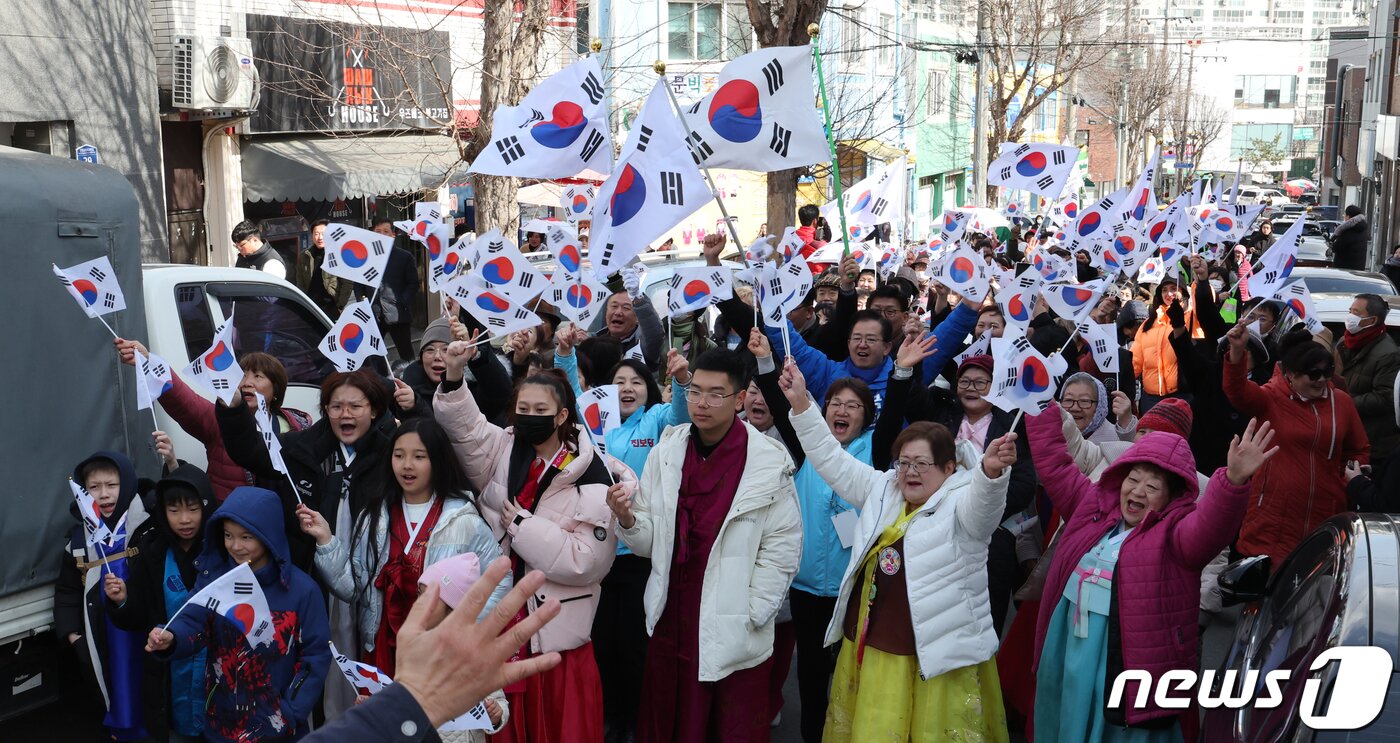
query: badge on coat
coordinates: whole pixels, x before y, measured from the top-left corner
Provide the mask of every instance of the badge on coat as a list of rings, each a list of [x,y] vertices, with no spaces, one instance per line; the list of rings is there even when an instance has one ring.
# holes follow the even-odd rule
[[[878,554],[878,563],[881,570],[888,576],[892,576],[899,572],[902,560],[899,552],[893,547],[886,547]]]
[[[607,537],[607,532],[605,528],[600,526],[594,528],[593,532],[596,539],[601,542],[606,541]]]

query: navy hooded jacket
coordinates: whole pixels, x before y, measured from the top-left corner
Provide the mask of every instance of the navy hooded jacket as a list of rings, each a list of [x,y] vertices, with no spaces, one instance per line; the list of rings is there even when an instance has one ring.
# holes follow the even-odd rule
[[[308,575],[291,564],[282,518],[282,505],[276,493],[262,488],[242,487],[234,489],[206,525],[204,552],[197,559],[196,592],[237,566],[224,547],[224,524],[231,521],[250,531],[270,551],[270,562],[255,572],[273,617],[275,641],[252,649],[238,625],[201,605],[189,604],[167,629],[175,636],[175,644],[162,656],[182,659],[207,646],[209,665],[206,681],[208,716],[204,736],[214,741],[289,740],[306,732],[311,711],[319,701],[331,661],[329,622],[320,590]]]

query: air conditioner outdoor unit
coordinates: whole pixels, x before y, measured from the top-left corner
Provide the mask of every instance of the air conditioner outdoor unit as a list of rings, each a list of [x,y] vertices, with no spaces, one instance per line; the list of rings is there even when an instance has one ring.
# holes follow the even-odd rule
[[[250,110],[255,107],[259,83],[251,52],[251,42],[248,38],[176,36],[172,48],[172,103],[175,108],[198,110]]]

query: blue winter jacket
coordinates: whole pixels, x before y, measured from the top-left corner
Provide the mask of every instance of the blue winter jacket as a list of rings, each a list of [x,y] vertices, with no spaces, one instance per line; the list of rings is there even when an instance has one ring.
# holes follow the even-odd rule
[[[279,497],[270,490],[252,487],[236,487],[206,524],[205,550],[196,560],[196,592],[236,566],[223,545],[224,522],[231,521],[252,532],[272,554],[271,562],[255,572],[273,617],[275,642],[251,649],[241,629],[231,620],[200,605],[189,604],[167,628],[175,637],[174,645],[159,657],[184,659],[207,647],[209,668],[206,677],[207,720],[204,732],[206,740],[235,742],[248,740],[271,741],[292,740],[306,734],[311,712],[320,699],[331,660],[329,624],[321,591],[310,577],[291,564]]]
[[[850,558],[850,548],[842,546],[832,518],[844,511],[859,511],[838,496],[816,471],[811,460],[806,459],[794,477],[800,505],[803,531],[803,545],[800,566],[792,584],[794,588],[817,596],[834,597],[838,595],[845,570]],[[873,429],[867,430],[845,447],[847,452],[864,464],[870,465]]]
[[[850,358],[837,362],[807,344],[789,321],[789,340],[796,363],[806,379],[807,388],[815,400],[824,402],[828,387],[834,380],[846,377],[854,377],[866,383],[874,394],[877,414],[882,405],[888,376],[893,366],[893,359],[887,357],[881,366],[869,369],[857,367]],[[970,303],[962,302],[931,332],[937,337],[936,352],[923,362],[923,379],[929,385],[957,351],[960,344],[976,325],[977,311]],[[782,359],[783,335],[780,328],[765,325],[764,330],[774,350],[775,358]]]

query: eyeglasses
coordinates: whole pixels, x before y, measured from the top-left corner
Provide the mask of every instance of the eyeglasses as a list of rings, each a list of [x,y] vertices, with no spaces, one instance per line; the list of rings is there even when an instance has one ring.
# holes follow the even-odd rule
[[[866,335],[864,336],[855,335],[850,336],[850,341],[857,345],[868,345],[872,346],[883,342],[883,336]]]
[[[1335,368],[1329,367],[1320,368],[1309,370],[1300,374],[1315,382],[1325,378],[1330,378],[1335,372]]]
[[[858,412],[863,410],[865,406],[861,402],[855,401],[828,401],[828,409],[845,412]]]
[[[972,390],[980,392],[988,390],[991,384],[991,380],[962,379],[958,381],[957,387],[961,390]]]
[[[912,474],[917,475],[922,474],[935,465],[931,462],[921,461],[895,460],[892,464],[896,471],[907,470]]]
[[[687,387],[686,390],[686,399],[690,402],[697,403],[701,403],[706,407],[715,407],[721,405],[726,400],[738,394],[739,393],[722,394],[704,391]]]
[[[357,416],[363,413],[369,406],[367,401],[359,403],[332,403],[326,408],[331,415],[339,415],[344,412],[348,412],[353,415]]]
[[[1097,404],[1097,399],[1079,399],[1066,397],[1061,399],[1061,405],[1067,409],[1089,409],[1094,408]]]
[[[896,306],[881,306],[871,308],[881,313],[885,318],[892,318],[898,315],[902,311]]]

